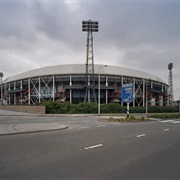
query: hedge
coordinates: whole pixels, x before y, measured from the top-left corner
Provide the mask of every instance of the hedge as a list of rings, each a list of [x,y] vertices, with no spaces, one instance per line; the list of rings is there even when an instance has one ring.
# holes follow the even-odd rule
[[[97,114],[98,110],[98,106],[97,103],[86,103],[72,104],[68,102],[60,103],[62,102],[54,101],[48,101],[41,103],[46,106],[46,113],[49,114],[75,114],[86,113]],[[116,103],[110,103],[108,104],[102,104],[100,105],[101,113],[105,114],[106,113],[126,113],[126,106],[121,106],[120,104]],[[152,107],[148,107],[148,113],[163,113],[178,112],[178,107],[166,107],[154,106],[150,106]],[[139,107],[141,106],[135,107],[131,107],[130,105],[130,113],[145,113],[146,111],[146,107]]]

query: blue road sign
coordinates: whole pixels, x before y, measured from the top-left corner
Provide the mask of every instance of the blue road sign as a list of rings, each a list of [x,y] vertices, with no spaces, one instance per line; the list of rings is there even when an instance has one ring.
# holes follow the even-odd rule
[[[122,102],[124,102],[128,103],[133,102],[133,84],[131,83],[129,84],[124,84],[122,85],[122,89],[121,98]]]

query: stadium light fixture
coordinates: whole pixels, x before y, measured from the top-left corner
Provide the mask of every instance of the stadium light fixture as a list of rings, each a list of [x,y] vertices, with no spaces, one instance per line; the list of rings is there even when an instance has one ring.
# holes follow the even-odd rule
[[[90,32],[88,31],[93,32],[98,32],[99,24],[98,26],[98,21],[94,21],[91,20],[87,21],[82,21],[82,31],[83,31]]]

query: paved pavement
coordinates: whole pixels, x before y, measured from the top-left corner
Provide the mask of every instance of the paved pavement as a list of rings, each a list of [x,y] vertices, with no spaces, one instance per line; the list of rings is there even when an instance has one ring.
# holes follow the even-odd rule
[[[0,135],[5,135],[16,134],[25,133],[38,132],[47,131],[56,130],[60,130],[68,128],[68,126],[61,124],[63,123],[57,122],[51,122],[35,123],[37,122],[29,123],[16,123],[12,122],[8,124],[5,124],[1,123],[0,126]],[[38,116],[38,114],[34,114],[30,113],[19,112],[4,110],[0,110],[0,117],[11,116]]]
[[[37,114],[20,112],[5,110],[0,110],[0,135],[7,135],[12,134],[27,133],[44,131],[59,130],[65,129],[67,128],[71,129],[76,128],[87,128],[90,126],[97,125],[98,127],[103,126],[104,126],[109,123],[105,122],[103,123],[98,121],[98,119],[103,118],[107,118],[110,116],[100,116],[100,117],[95,114],[87,114],[89,115],[79,114],[68,115],[64,114],[65,115],[59,114],[47,114],[41,115],[43,114]],[[113,116],[113,118],[122,118],[119,116]],[[136,116],[142,116],[142,114],[138,115],[137,113]],[[127,115],[123,114],[122,117]]]

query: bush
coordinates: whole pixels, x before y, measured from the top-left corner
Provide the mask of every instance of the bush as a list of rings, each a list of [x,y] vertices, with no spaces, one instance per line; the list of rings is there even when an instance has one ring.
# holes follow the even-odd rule
[[[51,114],[59,114],[66,113],[64,114],[72,113],[70,114],[86,113],[97,114],[98,110],[98,104],[96,103],[86,103],[72,104],[69,102],[63,102],[63,103],[56,101],[46,101],[41,104],[46,106],[46,113]],[[120,104],[116,103],[111,103],[107,104],[102,104],[100,105],[101,113],[127,113],[127,107],[125,106],[121,106]],[[148,113],[161,113],[178,112],[178,108],[176,107],[166,107],[150,106],[152,107],[148,107]],[[142,107],[138,106],[139,107],[134,107],[130,106],[130,114],[133,113],[145,113],[146,111],[146,107]]]
[[[47,101],[42,104],[46,106],[46,113],[49,114],[58,114],[67,113],[69,112],[71,108],[71,104],[68,102],[60,103],[62,102],[54,101],[55,102],[51,101]]]
[[[137,122],[149,120],[144,117],[140,117],[140,118],[133,116],[128,116],[130,117],[120,118],[113,118],[111,117],[107,120],[112,121],[125,122]]]
[[[75,112],[78,113],[97,113],[98,111],[97,103],[80,103],[76,105],[75,106]]]
[[[149,107],[148,108],[148,112],[151,113],[158,113],[173,112],[178,112],[178,108],[176,107],[170,107],[166,106],[162,107],[158,106],[151,106]]]
[[[154,118],[167,119],[173,119],[180,118],[180,114],[179,113],[177,114],[157,114],[149,116],[150,117]]]
[[[130,113],[145,113],[146,112],[146,108],[144,107],[138,106],[136,107],[130,107]]]
[[[123,110],[121,105],[119,104],[113,103],[109,103],[111,104],[101,104],[101,113],[122,113]]]

